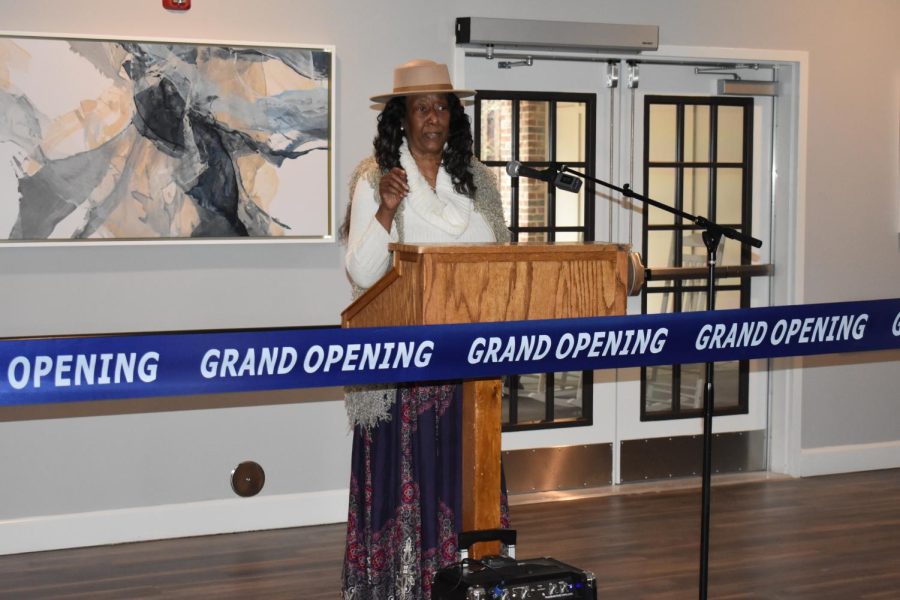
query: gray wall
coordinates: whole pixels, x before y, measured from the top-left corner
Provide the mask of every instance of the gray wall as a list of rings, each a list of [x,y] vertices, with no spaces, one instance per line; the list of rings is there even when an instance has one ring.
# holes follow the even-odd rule
[[[157,0],[108,3],[98,0],[0,0],[0,14],[4,31],[177,39],[330,44],[337,48],[336,176],[339,214],[343,215],[345,182],[354,164],[368,153],[375,119],[366,97],[389,87],[392,66],[415,56],[450,61],[453,18],[470,15],[659,24],[663,45],[706,46],[806,50],[810,57],[805,237],[802,291],[804,302],[900,297],[898,148],[900,93],[900,4],[894,0],[685,0],[675,3],[656,0],[574,0],[565,4],[517,0],[437,2],[393,1],[196,0],[187,14],[166,13]],[[0,411],[0,457],[23,475],[17,484],[0,486],[0,519],[231,498],[225,477],[237,460],[258,459],[270,473],[266,492],[291,494],[345,488],[350,446],[335,389],[313,393],[160,400],[131,409],[98,403],[85,407]],[[349,296],[338,245],[159,245],[152,246],[0,248],[2,336],[326,324],[335,324]],[[875,354],[856,366],[852,358],[806,361],[812,367],[802,372],[802,447],[813,448],[900,440],[897,364]],[[140,408],[151,410],[150,414],[111,414]]]

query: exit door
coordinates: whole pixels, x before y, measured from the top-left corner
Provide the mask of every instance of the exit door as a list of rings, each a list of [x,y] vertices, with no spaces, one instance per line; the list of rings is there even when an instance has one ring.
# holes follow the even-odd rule
[[[595,175],[616,185],[630,184],[635,191],[653,196],[648,188],[674,199],[676,194],[665,186],[667,173],[646,170],[645,137],[648,124],[653,128],[684,127],[682,108],[682,122],[665,122],[655,104],[648,105],[648,99],[673,97],[705,99],[713,96],[715,76],[695,73],[694,65],[631,63],[618,59],[533,60],[531,66],[497,67],[501,60],[470,56],[464,59],[465,87],[484,90],[543,91],[596,94]],[[690,393],[692,370],[683,368],[677,374],[685,389],[672,387],[672,368],[643,373],[638,368],[594,372],[592,423],[588,426],[503,433],[504,452],[595,446],[609,447],[608,484],[691,475],[699,461],[701,419],[686,409],[674,418],[660,418],[654,408],[665,403],[666,392],[679,395],[679,409],[697,401]],[[693,232],[645,236],[644,222],[660,219],[635,202],[597,187],[592,211],[597,240],[628,243],[645,257],[645,266],[656,267],[686,264],[684,246]],[[724,470],[765,469],[765,449],[767,374],[764,362],[744,364],[745,403],[739,412],[715,418],[714,432],[719,434],[718,462]],[[749,259],[755,263],[771,262],[766,249],[770,217],[769,203],[771,99],[750,99],[751,134],[750,228],[752,235],[764,240],[763,250]],[[706,301],[688,292],[691,286],[678,283],[664,299],[662,292],[629,299],[628,314],[685,308],[686,302]],[[685,194],[685,178],[680,179],[682,209],[692,213],[710,176],[692,167],[692,188]],[[756,307],[768,304],[768,285],[765,279],[753,279],[742,300]],[[740,294],[717,293],[717,307],[725,309],[740,299]],[[709,115],[688,102],[696,125]],[[740,366],[730,374],[725,369],[720,380],[733,382],[740,376]],[[724,248],[728,261],[741,260],[740,249]],[[570,453],[576,459],[598,454]],[[719,173],[723,181],[732,173]],[[728,453],[742,454],[729,459]],[[651,281],[647,286],[664,285]]]

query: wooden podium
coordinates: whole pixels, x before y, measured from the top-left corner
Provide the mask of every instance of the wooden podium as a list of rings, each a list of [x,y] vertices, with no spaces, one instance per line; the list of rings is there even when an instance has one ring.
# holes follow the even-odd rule
[[[602,243],[514,243],[510,244],[393,244],[393,268],[342,312],[343,327],[362,327],[449,324],[600,316],[625,314],[626,295],[635,280],[628,245]],[[468,381],[463,382],[463,481],[462,530],[499,528],[500,518],[501,379]]]

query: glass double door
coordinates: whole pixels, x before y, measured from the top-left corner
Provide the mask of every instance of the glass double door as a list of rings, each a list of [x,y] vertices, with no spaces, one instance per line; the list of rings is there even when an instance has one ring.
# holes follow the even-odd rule
[[[627,183],[637,191],[696,214],[742,226],[765,243],[755,255],[727,245],[720,253],[725,264],[770,263],[768,248],[770,172],[771,98],[743,99],[722,110],[715,101],[716,77],[695,73],[694,65],[645,63],[634,65],[622,60],[534,60],[532,66],[500,69],[497,60],[466,56],[464,63],[465,86],[480,90],[504,90],[520,92],[557,92],[596,95],[596,113],[592,126],[594,173],[598,178],[620,186]],[[504,451],[585,444],[608,444],[612,449],[611,482],[618,483],[693,473],[692,443],[701,433],[699,382],[702,373],[695,364],[663,368],[594,371],[591,425],[504,433]],[[628,243],[643,256],[646,267],[686,267],[702,261],[704,250],[697,244],[698,232],[625,198],[600,186],[588,191],[594,201],[586,212],[596,240]],[[714,431],[720,435],[753,433],[765,440],[768,375],[765,361],[718,366],[716,387],[727,413],[715,418]],[[645,296],[628,298],[628,314],[695,310],[705,308],[705,281],[649,282]],[[722,283],[716,294],[717,308],[768,305],[768,279],[733,279]],[[747,124],[746,115],[751,123],[749,130],[741,129],[740,151],[747,153],[748,172],[736,176],[735,137],[728,123]],[[681,459],[672,448],[689,448]],[[658,455],[667,454],[661,468]]]

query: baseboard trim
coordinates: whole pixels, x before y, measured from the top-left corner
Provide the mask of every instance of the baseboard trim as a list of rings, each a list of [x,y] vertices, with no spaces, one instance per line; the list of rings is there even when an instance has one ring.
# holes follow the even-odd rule
[[[56,515],[0,520],[0,555],[176,538],[337,523],[346,521],[348,493],[346,489],[233,499]],[[801,450],[799,473],[802,477],[894,468],[900,468],[900,441],[837,446]]]
[[[800,477],[896,468],[900,468],[900,441],[878,443],[836,446],[801,450],[800,457]]]
[[[0,555],[154,540],[284,528],[344,522],[347,517],[348,491],[344,489],[315,492],[242,498],[69,514],[0,520]]]

